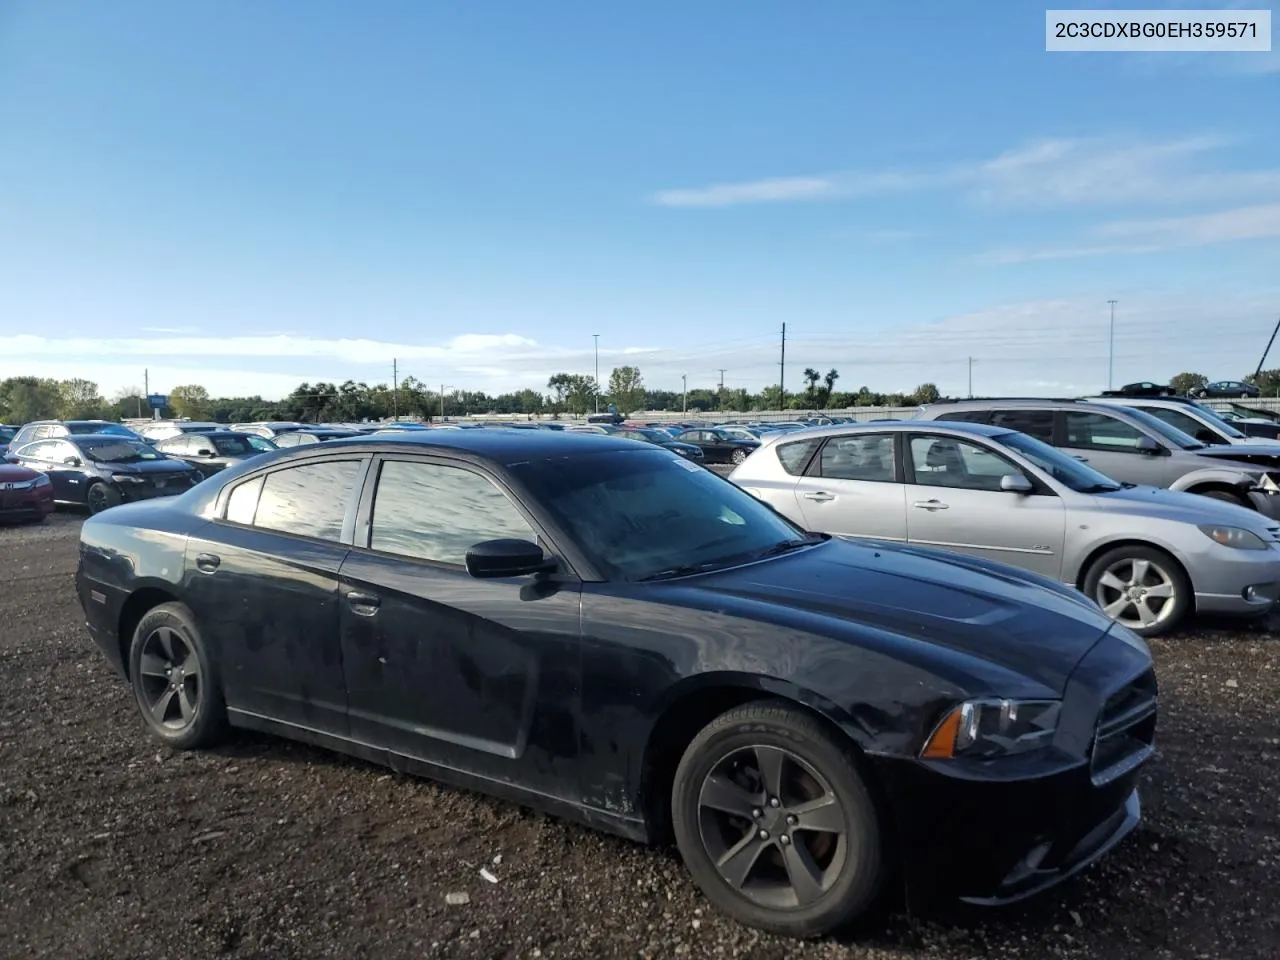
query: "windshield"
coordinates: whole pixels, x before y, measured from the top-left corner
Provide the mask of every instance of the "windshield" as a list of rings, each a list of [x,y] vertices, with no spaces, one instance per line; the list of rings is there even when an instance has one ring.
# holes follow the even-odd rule
[[[14,431],[4,429],[0,429],[0,443],[7,443],[13,439]]]
[[[268,439],[256,435],[250,434],[244,438],[254,450],[260,452],[267,452],[272,450],[279,449],[277,445]]]
[[[132,462],[160,459],[162,455],[142,441],[100,439],[102,440],[82,440],[77,444],[88,460],[107,463]]]
[[[1187,434],[1154,416],[1140,409],[1126,407],[1125,412],[1153,432],[1157,433],[1179,448],[1188,450],[1203,449],[1206,445],[1196,440]]]
[[[275,449],[275,446],[261,438],[250,436],[209,436],[218,455],[226,456],[245,456],[257,452]]]
[[[1234,439],[1243,439],[1246,435],[1233,426],[1216,411],[1211,408],[1199,403],[1193,403],[1199,413],[1208,420],[1223,433]]]
[[[1032,436],[1016,432],[1009,432],[992,438],[999,444],[1019,454],[1058,482],[1079,493],[1094,493],[1121,490],[1122,485],[1074,458]]]
[[[576,455],[570,458],[522,463],[514,471],[596,565],[612,579],[630,581],[659,578],[741,563],[808,540],[803,532],[750,495],[700,467],[665,451],[639,449]]]
[[[133,438],[138,436],[131,430],[118,424],[106,423],[74,423],[66,425],[69,433],[75,435],[100,434]]]

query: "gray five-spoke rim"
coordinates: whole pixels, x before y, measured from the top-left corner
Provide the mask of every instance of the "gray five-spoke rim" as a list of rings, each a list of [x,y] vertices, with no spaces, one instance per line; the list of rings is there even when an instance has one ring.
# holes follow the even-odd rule
[[[849,840],[844,811],[830,783],[810,764],[787,749],[763,745],[737,749],[720,759],[704,779],[698,798],[698,819],[703,846],[724,882],[741,895],[759,905],[775,909],[796,909],[810,906],[828,892],[840,876],[848,859]]]
[[[1147,628],[1159,625],[1171,617],[1175,608],[1176,587],[1172,576],[1159,564],[1143,558],[1125,558],[1109,565],[1098,581],[1095,599],[1109,617],[1127,627]]]
[[[193,646],[182,633],[168,626],[159,626],[148,635],[143,644],[139,670],[144,705],[153,721],[159,726],[179,732],[191,724],[198,714],[202,689],[200,665]]]

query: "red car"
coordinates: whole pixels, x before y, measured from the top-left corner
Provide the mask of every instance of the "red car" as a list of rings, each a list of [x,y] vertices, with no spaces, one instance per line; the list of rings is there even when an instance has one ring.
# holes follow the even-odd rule
[[[47,475],[23,466],[0,461],[0,521],[41,521],[54,510],[53,487]]]

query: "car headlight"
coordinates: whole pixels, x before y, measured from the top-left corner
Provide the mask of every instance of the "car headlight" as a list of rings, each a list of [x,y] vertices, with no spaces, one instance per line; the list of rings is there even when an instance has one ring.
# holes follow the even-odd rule
[[[111,480],[115,482],[130,483],[138,483],[143,482],[143,478],[132,474],[111,474]]]
[[[1267,543],[1251,531],[1237,527],[1214,525],[1200,525],[1199,529],[1207,536],[1222,546],[1248,550],[1267,550]]]
[[[40,474],[30,482],[30,488],[37,488],[51,485],[50,478],[44,474]]]
[[[960,704],[947,713],[926,741],[920,755],[925,759],[979,758],[984,759],[1024,753],[1044,748],[1050,744],[1056,731],[1061,708],[1061,701],[971,700]]]
[[[1270,473],[1264,473],[1257,484],[1257,488],[1265,493],[1272,494],[1280,493],[1280,484],[1277,483],[1275,477]]]

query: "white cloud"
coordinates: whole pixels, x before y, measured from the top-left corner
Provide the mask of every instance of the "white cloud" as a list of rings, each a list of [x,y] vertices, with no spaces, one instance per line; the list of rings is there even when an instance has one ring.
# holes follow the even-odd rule
[[[1138,254],[1248,240],[1280,238],[1280,203],[1249,206],[1186,217],[1122,221],[1105,224],[1091,232],[1090,241],[1083,244],[1034,248],[1003,248],[981,254],[976,258],[979,262],[1002,264],[1082,258],[1097,256]]]
[[[856,171],[808,177],[798,176],[661,191],[652,198],[659,205],[678,207],[715,207],[803,201],[844,201],[912,191],[947,190],[971,204],[1030,210],[1055,207],[1150,205],[1161,206],[1240,199],[1255,200],[1280,195],[1280,169],[1241,170],[1200,168],[1197,161],[1229,145],[1219,137],[1203,136],[1161,141],[1102,139],[1041,139],[1004,152],[990,159],[925,170]]]

